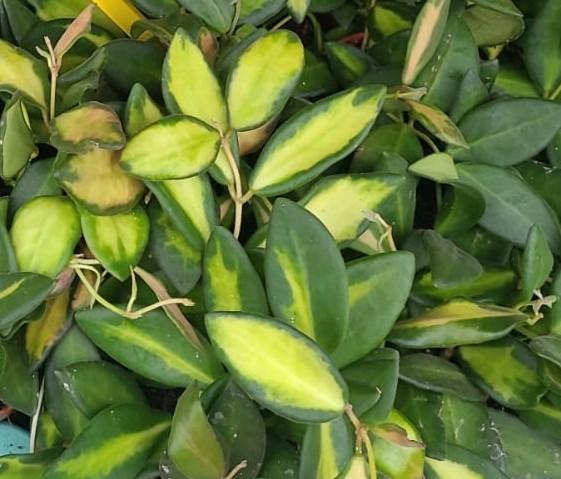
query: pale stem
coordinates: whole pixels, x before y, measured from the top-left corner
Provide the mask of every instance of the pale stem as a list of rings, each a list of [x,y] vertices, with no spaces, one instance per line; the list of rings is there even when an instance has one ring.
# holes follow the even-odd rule
[[[242,470],[246,468],[248,464],[247,461],[248,460],[244,460],[234,468],[224,479],[234,479],[237,474]]]
[[[242,184],[239,168],[230,146],[228,136],[220,132],[222,148],[225,154],[234,178],[234,195],[232,196],[235,206],[235,214],[234,231],[233,233],[236,239],[239,238],[241,230],[243,207],[243,203],[242,199],[243,195]]]
[[[35,452],[35,445],[38,427],[38,423],[42,407],[44,397],[45,383],[45,378],[43,378],[39,391],[38,396],[37,407],[31,421],[30,432],[30,438],[29,445],[30,453]]]
[[[370,13],[370,11],[374,9],[376,2],[376,0],[369,0],[367,10],[366,17],[367,15],[366,24],[364,30],[364,34],[361,45],[361,49],[362,51],[366,51],[370,39],[369,37],[368,20],[368,16]]]
[[[235,12],[231,27],[228,33],[228,35],[233,35],[237,26],[240,17],[241,11],[241,0],[236,0],[234,1],[235,5]]]
[[[129,266],[131,277],[131,292],[128,304],[127,305],[127,312],[131,312],[132,310],[138,294],[138,290],[136,276],[132,267],[133,266]]]
[[[60,67],[58,64],[57,57],[49,37],[45,36],[44,39],[46,45],[50,56],[50,58],[48,62],[51,75],[50,98],[50,119],[53,120],[55,116],[56,100],[56,95],[58,76],[59,71]]]
[[[362,453],[362,444],[364,444],[366,451],[369,469],[369,474],[371,478],[377,478],[375,459],[373,447],[368,434],[368,430],[360,421],[356,415],[351,404],[347,404],[345,407],[344,412],[350,421],[355,430],[356,438],[356,444],[357,452]]]

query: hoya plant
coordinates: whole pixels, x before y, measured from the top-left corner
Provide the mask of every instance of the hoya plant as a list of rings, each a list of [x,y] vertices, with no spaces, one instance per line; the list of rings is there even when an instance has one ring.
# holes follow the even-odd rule
[[[561,0],[95,0],[0,0],[0,421],[0,479],[559,479],[561,475],[561,76]]]

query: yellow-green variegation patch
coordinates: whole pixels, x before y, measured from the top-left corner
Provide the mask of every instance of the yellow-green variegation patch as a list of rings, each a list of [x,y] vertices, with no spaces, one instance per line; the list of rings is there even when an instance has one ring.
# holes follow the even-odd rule
[[[0,90],[12,92],[19,91],[28,99],[38,106],[45,110],[47,109],[48,99],[48,79],[47,70],[43,63],[42,63],[27,52],[12,45],[6,41],[0,40]]]
[[[58,448],[53,448],[30,454],[4,455],[0,458],[0,474],[11,479],[41,479],[49,466],[61,454],[62,450]]]
[[[101,148],[111,150],[119,150],[125,145],[126,139],[119,118],[113,109],[106,105],[96,102],[91,102],[83,104],[56,117],[53,121],[51,127],[51,144],[61,151],[69,153],[81,153],[96,148]]]
[[[293,117],[280,127],[265,146],[250,177],[249,186],[253,192],[263,196],[270,196],[285,193],[298,187],[315,178],[330,166],[340,160],[357,147],[371,128],[382,106],[386,88],[378,85],[369,85],[348,90],[326,98],[308,107]]]
[[[419,102],[411,100],[408,103],[412,111],[414,117],[430,132],[441,140],[449,144],[464,148],[469,148],[461,131],[455,124],[446,114],[436,107]]]
[[[127,135],[133,136],[146,127],[162,118],[162,113],[159,107],[151,97],[145,88],[140,83],[136,83],[132,88],[128,98],[125,110],[124,120],[125,128]]]
[[[402,82],[407,85],[412,83],[423,68],[429,61],[435,52],[438,46],[444,30],[450,7],[450,0],[428,0],[424,5],[414,24],[409,40],[402,77]]]
[[[148,186],[171,219],[178,231],[193,245],[202,250],[218,220],[217,209],[213,191],[207,175],[199,175],[191,178],[157,182],[149,182]]]
[[[208,168],[216,159],[220,143],[220,136],[217,130],[194,118],[181,115],[174,115],[158,121],[145,128],[132,138],[122,152],[121,165],[125,170],[136,176],[149,180],[165,180],[185,178],[199,174]]]
[[[143,183],[122,170],[120,163],[120,153],[103,149],[94,149],[87,152],[75,155],[70,155],[55,165],[55,176],[67,193],[90,212],[94,214],[103,215],[121,213],[129,210],[137,203],[145,189]]]
[[[381,206],[399,187],[404,182],[403,177],[397,175],[379,174],[347,174],[327,177],[316,183],[300,204],[322,221],[339,245],[344,244],[355,239],[359,236],[367,222],[365,215],[369,212],[377,212]]]
[[[202,51],[185,30],[178,28],[169,48],[163,69],[163,95],[168,109],[175,113],[182,113],[199,119],[212,126],[225,132],[228,128],[228,121],[226,107],[221,87],[212,70],[208,64]]]
[[[305,17],[311,2],[311,0],[288,0],[287,5],[289,9],[291,14],[296,21],[300,23],[304,20]]]
[[[144,209],[139,206],[130,212],[108,216],[100,216],[94,215],[84,210],[81,211],[81,220],[84,237],[91,252],[101,263],[106,270],[122,282],[129,277],[131,268],[137,264],[143,253],[149,238],[149,221]]]
[[[119,363],[140,375],[162,384],[177,387],[185,387],[194,380],[206,384],[212,383],[223,374],[222,368],[202,338],[200,346],[193,345],[171,321],[161,309],[148,313],[133,321],[113,313],[102,307],[96,307],[90,310],[78,312],[76,318],[79,327],[97,346]]]
[[[238,382],[251,397],[263,406],[284,417],[299,422],[324,422],[334,419],[343,413],[348,395],[347,388],[342,378],[329,359],[314,343],[292,327],[273,319],[241,313],[224,313],[207,313],[206,318],[207,330],[216,351]]]
[[[249,313],[268,314],[268,308],[266,294],[259,276],[243,248],[230,232],[225,228],[217,226],[214,230],[205,249],[203,268],[203,282],[206,311],[241,311]]]
[[[227,96],[231,125],[235,130],[248,130],[256,128],[262,125],[272,118],[282,110],[297,84],[304,67],[304,48],[297,35],[287,30],[279,30],[268,34],[251,44],[247,50],[239,57],[230,74],[227,89]]]
[[[398,321],[389,335],[388,340],[401,346],[412,348],[451,347],[461,344],[478,344],[505,336],[518,324],[528,319],[528,316],[518,310],[489,304],[480,304],[465,300],[458,299],[437,307],[415,318]]]
[[[88,479],[118,477],[134,477],[144,466],[153,450],[169,431],[170,420],[167,414],[140,404],[123,404],[106,409],[96,416],[46,472],[43,479]]]
[[[16,213],[10,233],[17,261],[20,271],[37,273],[53,278],[57,276],[67,264],[80,237],[81,232],[79,215],[70,199],[61,197],[37,197],[24,204]]]

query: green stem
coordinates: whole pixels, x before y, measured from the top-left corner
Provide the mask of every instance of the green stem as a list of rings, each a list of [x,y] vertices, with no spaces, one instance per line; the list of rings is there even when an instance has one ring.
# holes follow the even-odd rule
[[[241,11],[241,0],[236,0],[235,3],[235,12],[231,27],[229,31],[228,30],[228,35],[233,35],[237,26],[240,17]]]
[[[291,16],[287,16],[283,18],[277,23],[268,31],[272,32],[275,31],[279,29],[291,20]]]
[[[559,84],[559,86],[557,88],[549,97],[550,100],[556,100],[559,95],[561,95],[561,84]]]
[[[243,195],[243,188],[239,168],[231,148],[229,140],[229,135],[225,135],[220,131],[222,147],[230,167],[234,180],[235,195],[231,195],[235,205],[235,214],[234,229],[233,233],[235,238],[238,239],[241,231],[243,208],[243,203],[242,199]]]

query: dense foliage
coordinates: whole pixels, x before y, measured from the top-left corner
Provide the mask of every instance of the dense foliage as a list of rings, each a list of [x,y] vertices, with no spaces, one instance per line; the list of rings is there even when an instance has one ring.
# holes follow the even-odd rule
[[[337,479],[561,478],[561,222],[561,0],[151,0],[96,0],[97,8],[83,0],[0,0],[0,401],[0,479]]]

